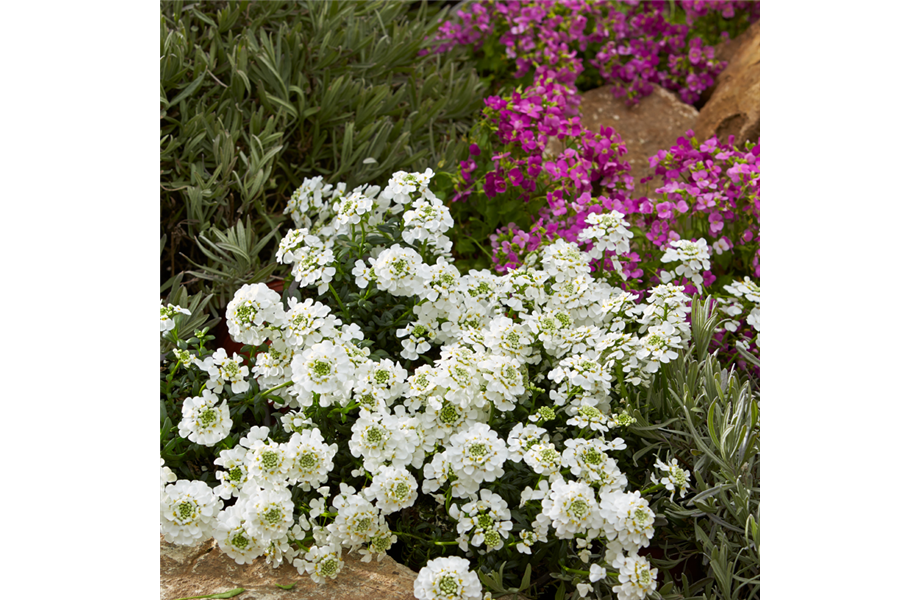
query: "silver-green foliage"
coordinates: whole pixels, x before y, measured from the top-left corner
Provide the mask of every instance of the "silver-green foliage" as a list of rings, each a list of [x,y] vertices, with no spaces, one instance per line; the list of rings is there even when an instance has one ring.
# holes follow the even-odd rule
[[[306,177],[321,174],[331,182],[384,184],[393,171],[455,166],[466,133],[480,107],[483,88],[471,67],[460,67],[444,55],[418,56],[441,17],[423,7],[410,13],[411,2],[253,2],[161,2],[160,70],[161,74],[161,234],[168,238],[161,258],[161,278],[165,292],[173,278],[196,267],[193,280],[186,273],[184,281],[214,294],[222,305],[240,284],[264,280],[266,264],[273,264],[263,243],[222,248],[235,257],[228,263],[213,246],[235,231],[244,215],[252,215],[241,236],[259,241],[275,232],[288,197]]]
[[[693,345],[676,360],[664,366],[664,376],[643,398],[634,400],[631,415],[638,420],[629,430],[643,438],[645,448],[633,458],[639,465],[642,457],[677,458],[684,468],[692,472],[692,491],[683,500],[664,491],[652,506],[656,514],[667,516],[667,524],[657,529],[653,544],[663,555],[652,562],[659,568],[659,592],[664,599],[693,598],[727,600],[759,598],[760,579],[759,558],[759,475],[760,441],[759,392],[737,372],[721,368],[716,356],[707,352],[717,319],[711,300],[703,303],[695,299],[692,314]]]

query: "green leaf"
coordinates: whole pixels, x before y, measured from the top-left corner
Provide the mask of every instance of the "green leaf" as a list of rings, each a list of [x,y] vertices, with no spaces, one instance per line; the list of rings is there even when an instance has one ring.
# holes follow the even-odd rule
[[[292,590],[295,586],[297,584],[290,584],[286,585],[280,584],[274,584],[275,586],[285,590]]]
[[[208,73],[202,73],[201,75],[188,85],[184,89],[180,94],[169,103],[168,107],[176,106],[180,102],[196,92]]]
[[[222,599],[231,598],[241,594],[246,590],[243,588],[236,588],[226,592],[207,595],[188,597],[176,599],[177,600],[186,600],[209,599]]]

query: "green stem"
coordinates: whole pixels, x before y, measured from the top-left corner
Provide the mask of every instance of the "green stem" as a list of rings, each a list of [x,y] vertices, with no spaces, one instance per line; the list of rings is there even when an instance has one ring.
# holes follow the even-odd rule
[[[330,282],[329,289],[332,293],[336,300],[339,306],[344,313],[349,322],[351,321],[350,311],[345,307],[337,293],[333,285]]]
[[[653,491],[657,491],[659,489],[664,488],[664,484],[659,483],[648,487],[648,488],[641,490],[640,493],[641,495],[645,495],[645,494]]]

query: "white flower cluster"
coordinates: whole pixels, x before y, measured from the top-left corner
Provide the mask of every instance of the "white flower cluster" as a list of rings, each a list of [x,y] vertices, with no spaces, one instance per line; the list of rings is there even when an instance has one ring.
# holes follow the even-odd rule
[[[175,319],[176,315],[181,314],[189,315],[192,313],[188,309],[170,304],[164,306],[161,299],[160,306],[160,332],[165,338],[175,327]]]
[[[745,320],[757,333],[751,343],[759,347],[760,337],[760,287],[746,275],[742,281],[738,281],[725,285],[724,289],[738,299],[728,302],[719,308],[730,318],[723,326],[726,331],[735,332],[740,326],[740,322],[735,318],[740,316],[747,310]],[[746,350],[751,350],[750,346],[741,340],[736,343]]]
[[[613,432],[631,419],[614,411],[630,385],[643,387],[688,344],[689,297],[679,287],[665,283],[650,290],[645,302],[592,276],[589,263],[606,252],[625,254],[631,233],[620,214],[590,215],[592,252],[582,252],[576,243],[557,240],[530,256],[525,265],[502,276],[479,270],[462,275],[452,262],[445,233],[453,223],[445,207],[428,189],[433,172],[394,174],[385,189],[332,187],[318,178],[306,180],[287,207],[299,228],[286,234],[277,253],[279,262],[292,265],[294,279],[324,294],[337,266],[330,258],[345,238],[364,250],[348,259],[355,286],[369,297],[385,291],[407,307],[392,331],[402,348],[399,357],[419,367],[372,355],[359,325],[341,322],[348,310],[324,296],[286,301],[262,284],[243,286],[227,309],[234,340],[254,345],[267,343],[248,365],[221,350],[195,363],[210,376],[201,398],[191,398],[182,428],[195,443],[214,444],[227,436],[219,394],[259,388],[285,404],[276,442],[267,427],[254,427],[232,448],[220,450],[217,488],[211,492],[183,482],[163,484],[163,529],[182,544],[209,534],[239,563],[265,554],[274,564],[287,560],[319,582],[336,576],[342,568],[342,551],[358,552],[366,561],[383,555],[395,540],[385,516],[415,506],[421,493],[432,495],[454,522],[462,550],[486,553],[510,546],[525,554],[539,541],[576,539],[583,558],[595,540],[606,547],[606,567],[597,564],[591,575],[601,577],[606,568],[620,569],[621,598],[642,598],[655,589],[654,573],[637,553],[653,537],[655,516],[639,492],[630,492],[614,455],[627,447]],[[414,588],[419,599],[479,599],[482,586],[465,559],[444,557],[431,561],[420,573]],[[318,424],[351,418],[348,450],[361,464],[350,476],[367,481],[360,491],[338,480],[338,495],[327,487],[338,445],[325,443]],[[498,482],[511,470],[534,477],[521,494],[521,512],[529,511],[529,526],[517,532]],[[299,502],[309,514],[295,514],[292,486],[308,493]],[[668,471],[666,487],[683,492],[677,471]],[[235,503],[221,512],[221,499]]]
[[[691,280],[696,287],[700,288],[703,284],[702,272],[710,269],[710,252],[705,239],[701,238],[694,242],[687,240],[672,240],[661,259],[665,263],[676,261],[680,263],[675,269],[673,273],[669,271],[661,271],[660,276],[662,282],[667,283],[675,277],[685,277]]]

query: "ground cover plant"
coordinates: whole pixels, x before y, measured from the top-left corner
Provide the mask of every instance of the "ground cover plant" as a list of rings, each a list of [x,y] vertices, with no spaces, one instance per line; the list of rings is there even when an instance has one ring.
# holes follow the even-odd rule
[[[380,156],[355,153],[349,166],[318,168],[322,161],[292,163],[286,150],[276,152],[274,172],[285,173],[287,193],[279,186],[246,206],[208,249],[199,283],[172,278],[161,304],[161,533],[173,544],[196,544],[211,538],[238,563],[287,562],[319,583],[337,577],[347,553],[369,562],[387,554],[418,572],[415,597],[458,600],[519,593],[528,598],[759,598],[759,146],[684,137],[652,159],[664,186],[651,191],[631,179],[627,150],[614,129],[588,132],[580,126],[572,71],[534,62],[518,87],[487,98],[476,127],[461,129],[448,118],[429,125],[429,149],[466,130],[445,152],[404,167],[397,161],[370,179],[353,172],[382,166]],[[735,4],[679,3],[683,21],[724,26]],[[277,19],[306,18],[302,4],[250,23],[255,36]],[[208,316],[223,315],[234,345],[217,343]],[[342,13],[340,26],[355,18],[407,14],[374,4],[377,11]],[[435,54],[436,66],[460,71],[457,49]],[[519,35],[548,22],[525,11]],[[570,11],[605,3],[567,2],[546,20]],[[649,10],[626,2],[613,8],[623,15]],[[435,23],[416,31],[434,43]],[[406,141],[414,150],[426,133],[418,130]],[[200,18],[198,4],[180,9]]]
[[[735,375],[719,371],[705,349],[715,324],[711,303],[691,310],[690,300],[677,285],[661,284],[650,291],[647,303],[590,275],[590,256],[562,239],[532,256],[540,259],[503,275],[474,270],[462,276],[450,259],[450,212],[429,187],[434,172],[394,174],[387,186],[332,187],[319,176],[306,181],[288,205],[297,228],[288,230],[276,252],[277,261],[291,266],[290,287],[281,296],[261,283],[241,286],[226,309],[231,335],[243,345],[241,356],[207,348],[207,335],[178,338],[179,308],[160,313],[163,336],[175,346],[163,375],[161,530],[169,541],[189,544],[214,535],[221,549],[243,565],[264,555],[276,565],[285,560],[320,582],[339,573],[343,551],[357,552],[369,561],[402,541],[399,558],[419,571],[415,594],[420,598],[478,598],[483,590],[526,589],[537,595],[573,592],[642,599],[658,587],[658,568],[638,552],[657,534],[694,559],[691,548],[708,542],[711,575],[691,582],[662,573],[664,595],[675,589],[755,593],[757,585],[733,580],[722,553],[737,545],[756,567],[756,500],[737,478],[756,471],[757,407],[750,387]],[[731,501],[731,509],[702,502],[707,496],[747,492],[746,505]],[[694,503],[673,501],[694,489]],[[670,554],[674,567],[691,559]],[[531,581],[533,569],[547,575]]]
[[[161,7],[161,290],[174,305],[183,293],[198,299],[195,315],[217,316],[241,284],[272,279],[279,267],[271,258],[271,249],[281,239],[284,204],[307,174],[319,174],[347,184],[384,183],[394,170],[453,167],[483,91],[474,71],[440,55],[419,58],[440,20],[436,11],[424,3],[380,2],[238,2],[162,2]]]
[[[488,0],[469,3],[456,12],[456,17],[440,26],[438,53],[459,47],[468,49],[480,72],[495,83],[495,92],[511,79],[523,79],[526,86],[539,66],[551,69],[559,82],[576,85],[581,92],[605,84],[611,84],[613,93],[634,103],[651,92],[653,82],[675,92],[688,104],[695,103],[724,65],[715,61],[713,45],[718,41],[733,38],[759,17],[759,3],[742,0],[706,1],[697,0],[663,1],[639,1],[539,0],[515,1]]]

